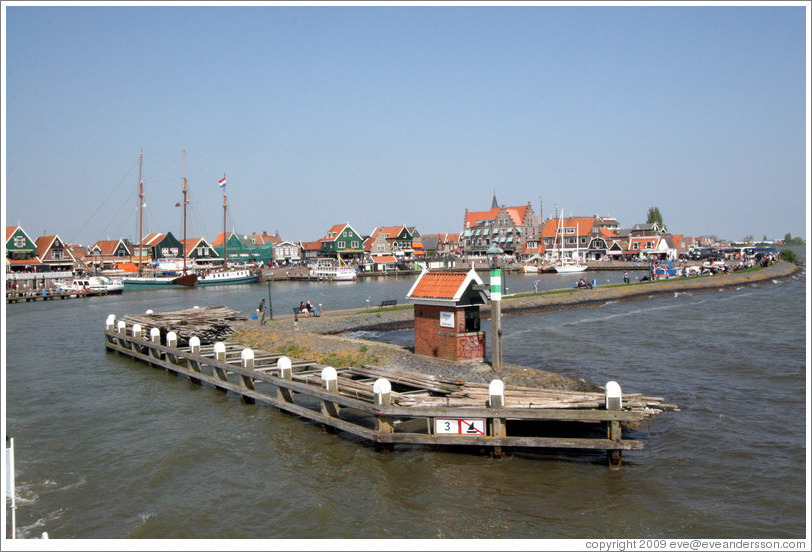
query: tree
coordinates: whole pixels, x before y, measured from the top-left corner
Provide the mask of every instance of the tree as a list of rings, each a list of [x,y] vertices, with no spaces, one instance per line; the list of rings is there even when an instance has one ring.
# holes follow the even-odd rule
[[[646,223],[650,224],[653,223],[657,223],[660,228],[665,229],[666,228],[663,222],[662,216],[660,212],[658,207],[650,207],[648,211]]]

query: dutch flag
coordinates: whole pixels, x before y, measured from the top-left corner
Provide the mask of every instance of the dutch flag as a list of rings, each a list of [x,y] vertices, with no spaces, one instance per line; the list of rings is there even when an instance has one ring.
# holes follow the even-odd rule
[[[223,178],[219,180],[219,187],[224,188],[226,185],[226,177],[224,176]]]

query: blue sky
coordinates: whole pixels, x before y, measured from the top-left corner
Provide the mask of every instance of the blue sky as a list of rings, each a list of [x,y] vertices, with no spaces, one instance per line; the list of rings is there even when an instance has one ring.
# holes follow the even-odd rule
[[[230,228],[242,233],[279,231],[285,240],[319,240],[333,224],[348,222],[363,235],[377,226],[408,224],[425,233],[460,232],[465,210],[488,210],[495,189],[500,204],[543,206],[545,219],[557,206],[569,215],[612,215],[625,227],[644,221],[649,207],[657,206],[671,232],[724,238],[808,236],[808,3],[770,6],[714,5],[554,5],[296,6],[176,6],[27,7],[4,3],[4,205],[7,226],[20,223],[33,238],[47,232],[82,245],[116,237],[137,238],[138,155],[142,148],[148,230],[181,234],[181,186],[183,159],[190,190],[187,235],[212,239],[222,230],[222,193],[216,182],[226,173]]]

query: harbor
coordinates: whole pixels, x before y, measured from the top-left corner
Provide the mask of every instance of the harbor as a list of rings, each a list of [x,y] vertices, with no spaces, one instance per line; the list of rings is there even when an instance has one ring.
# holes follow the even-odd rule
[[[379,538],[379,532],[368,523],[370,506],[389,512],[388,538],[584,538],[609,530],[618,535],[688,536],[790,538],[803,531],[804,429],[804,325],[802,313],[806,281],[804,269],[780,277],[781,263],[761,271],[691,279],[716,283],[761,274],[766,277],[711,289],[655,292],[686,280],[622,285],[617,273],[594,273],[613,282],[590,290],[559,291],[571,281],[565,274],[548,278],[551,292],[523,298],[533,284],[533,275],[508,276],[507,285],[517,296],[503,300],[504,368],[500,374],[469,369],[467,377],[486,390],[491,379],[503,379],[506,388],[618,382],[624,394],[658,395],[681,409],[656,416],[638,428],[623,428],[622,440],[641,441],[643,450],[622,450],[622,469],[607,470],[607,450],[558,448],[506,449],[506,458],[491,457],[489,447],[441,446],[379,443],[342,430],[337,434],[324,431],[322,424],[259,401],[247,405],[238,389],[225,391],[106,348],[104,321],[112,313],[174,312],[207,305],[227,305],[247,319],[234,323],[239,333],[212,337],[229,343],[228,363],[239,370],[243,348],[251,348],[260,367],[275,362],[261,359],[266,352],[283,353],[295,363],[307,360],[339,368],[351,363],[336,359],[354,353],[364,364],[414,370],[428,364],[440,378],[459,379],[460,368],[441,362],[426,363],[409,352],[410,314],[404,297],[414,278],[393,277],[350,283],[270,282],[275,317],[264,326],[252,319],[258,300],[268,293],[268,283],[129,293],[83,301],[38,302],[7,306],[8,433],[15,438],[18,494],[18,538],[36,538],[45,530],[53,538]],[[781,337],[772,343],[768,364],[754,349],[751,316],[759,311],[760,331]],[[308,298],[324,306],[324,316],[300,319],[296,338],[290,306]],[[780,504],[781,520],[765,514],[765,503]],[[592,292],[606,294],[605,301],[580,303]],[[203,511],[191,507],[204,499],[219,506]],[[399,298],[396,308],[379,308],[381,300]],[[623,510],[594,508],[604,503],[624,503]],[[255,523],[244,523],[260,510],[269,514]],[[481,329],[490,332],[489,312],[485,308]],[[646,288],[651,295],[614,296]],[[275,398],[273,384],[255,384]],[[373,426],[373,414],[353,414]],[[242,390],[239,373],[227,378]],[[593,428],[605,438],[605,421]],[[320,413],[319,396],[308,404]]]

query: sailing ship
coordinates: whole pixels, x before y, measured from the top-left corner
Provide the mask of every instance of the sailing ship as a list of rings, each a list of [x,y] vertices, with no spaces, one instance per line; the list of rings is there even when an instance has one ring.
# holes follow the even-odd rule
[[[563,209],[560,217],[558,229],[556,233],[556,239],[554,240],[553,255],[554,260],[553,267],[556,273],[576,273],[585,271],[588,267],[580,263],[579,249],[578,244],[579,239],[578,234],[578,226],[576,223],[576,247],[574,257],[565,258],[563,253],[564,247],[564,228],[563,224],[564,218]],[[560,243],[560,247],[556,260],[556,249],[557,239],[560,234],[561,238]]]
[[[137,276],[129,276],[121,279],[125,289],[144,289],[170,287],[193,287],[198,279],[198,275],[193,273],[187,273],[186,266],[187,253],[183,252],[183,264],[182,273],[170,272],[159,273],[154,271],[145,272],[143,266],[143,213],[144,199],[142,171],[143,151],[141,151],[139,158],[139,186],[138,190],[139,208],[139,226],[138,257],[138,271]],[[183,204],[183,243],[186,244],[186,227],[187,183],[185,175],[185,151],[184,151],[183,174]]]
[[[226,181],[226,177],[224,173],[224,177],[218,182],[223,191],[223,264],[222,268],[201,274],[198,280],[198,285],[225,285],[232,284],[253,283],[259,281],[259,276],[253,270],[246,268],[229,268],[227,258],[227,235],[226,231],[227,205],[227,199],[225,191]]]

